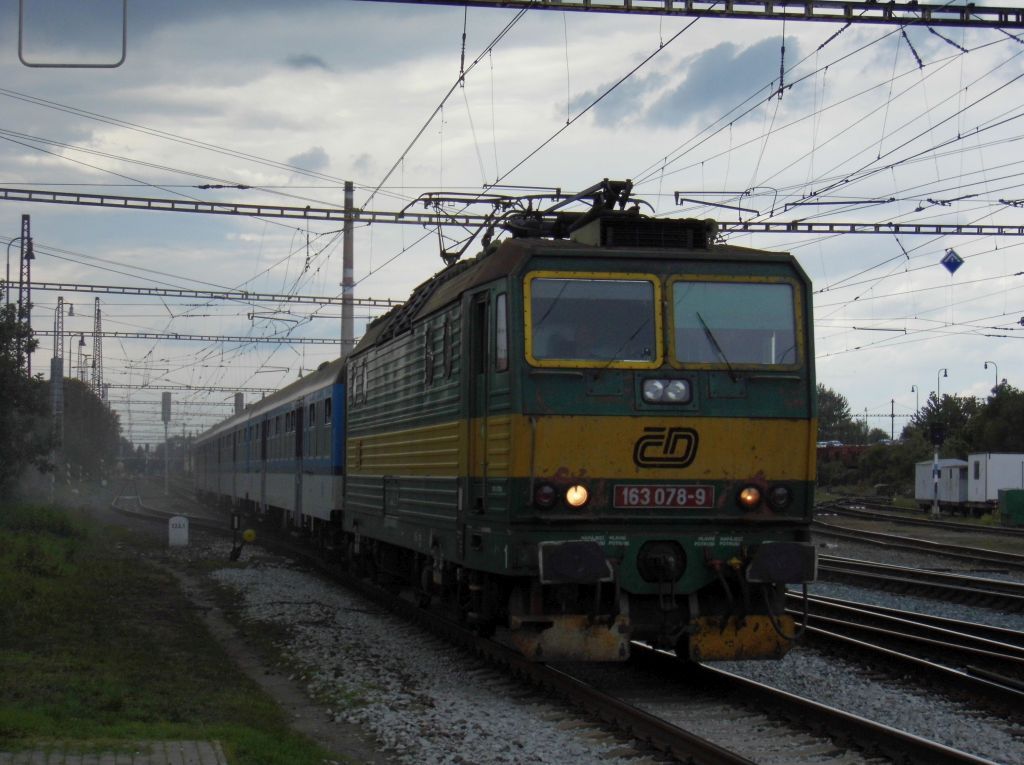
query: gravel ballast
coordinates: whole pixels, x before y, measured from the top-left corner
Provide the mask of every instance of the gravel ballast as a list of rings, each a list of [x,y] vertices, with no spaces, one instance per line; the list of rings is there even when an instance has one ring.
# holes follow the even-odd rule
[[[248,621],[286,626],[292,637],[276,646],[308,691],[328,708],[331,719],[358,724],[371,731],[395,762],[407,763],[565,763],[602,762],[614,765],[652,761],[614,735],[511,680],[477,660],[393,616],[365,600],[287,562],[247,549],[242,558],[256,554],[245,566],[216,570],[213,579],[239,593],[239,612]],[[722,662],[713,665],[1000,763],[1024,765],[1024,729],[916,688],[911,679],[881,677],[857,665],[801,646],[780,662]],[[813,584],[811,592],[905,608],[912,601],[921,610],[1024,630],[1024,617],[841,585]],[[865,546],[856,557],[870,558],[870,546]]]
[[[477,660],[351,594],[308,573],[279,564],[265,563],[254,566],[218,570],[211,576],[241,594],[241,613],[248,620],[286,625],[293,636],[278,647],[287,662],[299,672],[310,693],[328,707],[334,720],[356,723],[370,729],[394,760],[404,763],[500,764],[601,762],[610,765],[639,765],[647,759],[621,739],[511,680]]]

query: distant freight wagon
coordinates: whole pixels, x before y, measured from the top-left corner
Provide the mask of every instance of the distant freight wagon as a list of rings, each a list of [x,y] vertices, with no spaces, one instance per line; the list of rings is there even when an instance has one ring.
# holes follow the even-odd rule
[[[1024,454],[977,453],[968,455],[968,461],[951,459],[939,460],[938,504],[941,508],[951,512],[971,512],[978,515],[994,510],[998,504],[999,491],[1007,489],[1024,489]],[[932,507],[935,490],[933,471],[933,461],[918,462],[915,471],[915,499],[922,510]]]

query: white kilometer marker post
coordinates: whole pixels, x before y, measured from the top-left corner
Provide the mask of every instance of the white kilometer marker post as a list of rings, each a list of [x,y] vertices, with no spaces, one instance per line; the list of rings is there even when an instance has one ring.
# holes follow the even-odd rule
[[[168,522],[168,545],[171,547],[184,547],[188,546],[188,530],[189,522],[187,517],[183,516],[172,516]]]

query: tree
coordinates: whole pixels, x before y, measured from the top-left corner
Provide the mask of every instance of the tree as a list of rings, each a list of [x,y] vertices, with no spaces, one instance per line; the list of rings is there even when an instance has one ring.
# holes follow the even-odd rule
[[[32,466],[45,470],[49,466],[46,457],[51,447],[52,440],[45,385],[39,377],[31,378],[20,363],[24,355],[34,350],[36,344],[29,326],[19,318],[17,305],[8,303],[0,308],[0,424],[0,496],[10,496],[17,481],[27,467]]]
[[[96,478],[104,478],[117,461],[121,445],[119,417],[84,383],[74,378],[64,378],[64,439],[62,447],[64,460],[81,475]]]
[[[940,434],[942,442],[939,456],[953,458],[965,458],[969,452],[977,450],[974,441],[975,429],[974,422],[984,407],[976,398],[945,394],[940,399],[933,392],[904,431],[904,438],[911,433],[916,433],[931,443],[935,434]]]
[[[818,440],[826,441],[835,440],[844,441],[849,438],[853,424],[848,401],[844,396],[818,382],[817,389],[818,421]]]
[[[982,452],[1024,452],[1024,393],[1003,381],[993,392],[971,421],[968,430],[969,440],[973,451]]]

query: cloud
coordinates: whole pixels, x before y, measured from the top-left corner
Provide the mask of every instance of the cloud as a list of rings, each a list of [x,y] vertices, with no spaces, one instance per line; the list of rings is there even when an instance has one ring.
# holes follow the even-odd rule
[[[285,62],[288,67],[301,70],[318,68],[328,72],[332,70],[321,57],[307,53],[301,54],[294,54],[287,57]]]
[[[594,109],[599,123],[606,127],[624,120],[637,119],[644,111],[644,95],[662,87],[666,81],[666,76],[660,73],[652,73],[645,77],[635,77],[621,84],[599,102]],[[608,84],[582,94],[571,100],[571,110],[574,115],[588,106],[612,85]]]
[[[322,147],[317,146],[299,154],[291,157],[287,160],[287,164],[299,167],[306,170],[317,171],[322,171],[328,168],[330,161],[328,154]]]
[[[779,39],[772,37],[742,49],[728,41],[676,63],[671,73],[657,72],[627,80],[601,100],[595,108],[598,125],[608,126],[624,121],[665,126],[679,125],[707,113],[720,114],[742,103],[760,90],[761,97],[767,94],[769,86],[777,86],[780,57]],[[615,83],[608,83],[574,98],[572,106],[574,112],[583,109]],[[786,61],[799,61],[798,43],[795,38],[786,38]],[[787,90],[784,97],[793,100],[797,91]],[[684,78],[678,82],[675,73]]]
[[[362,153],[352,160],[352,168],[358,175],[365,176],[369,175],[375,166],[371,155],[367,153]]]
[[[696,56],[686,68],[686,78],[676,87],[662,94],[646,113],[646,119],[659,125],[678,125],[706,112],[723,113],[748,99],[760,88],[763,97],[768,86],[777,83],[780,60],[780,44],[778,38],[769,38],[739,51],[734,43],[722,43]],[[786,40],[786,60],[798,61],[800,56],[798,43],[794,37]]]

